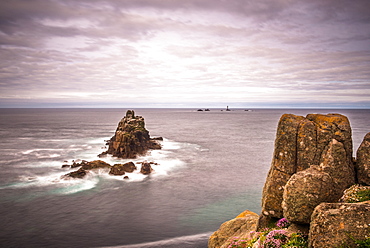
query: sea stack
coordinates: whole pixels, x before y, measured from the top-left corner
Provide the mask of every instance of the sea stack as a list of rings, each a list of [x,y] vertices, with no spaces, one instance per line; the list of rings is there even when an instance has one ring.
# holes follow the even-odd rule
[[[145,124],[143,116],[135,116],[135,112],[132,110],[127,110],[125,117],[123,117],[119,123],[115,133],[113,137],[107,142],[109,146],[107,151],[98,156],[102,156],[107,154],[111,154],[115,157],[124,158],[135,158],[139,155],[144,155],[151,149],[161,149],[161,145],[157,142],[158,138],[154,139],[150,139],[149,131],[145,128]]]

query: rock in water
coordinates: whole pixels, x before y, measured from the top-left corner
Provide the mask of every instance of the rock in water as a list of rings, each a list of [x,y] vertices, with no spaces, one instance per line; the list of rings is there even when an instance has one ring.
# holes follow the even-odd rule
[[[87,172],[87,171],[82,168],[79,169],[79,170],[71,172],[61,177],[65,179],[66,179],[70,177],[71,178],[80,178],[80,179],[86,176]]]
[[[153,170],[150,163],[144,162],[142,164],[141,170],[140,172],[145,175],[146,175],[150,174]]]
[[[129,163],[121,164],[114,164],[111,169],[109,173],[109,174],[116,175],[124,175],[126,172],[131,173],[135,170],[137,169],[134,163],[132,162],[127,162]]]
[[[109,145],[108,150],[100,155],[110,154],[115,157],[124,158],[135,158],[139,155],[145,155],[149,149],[161,149],[160,145],[157,141],[150,138],[149,131],[145,128],[145,124],[143,116],[135,116],[134,110],[128,110],[125,117],[123,117],[119,123],[114,136],[110,140],[108,143]]]

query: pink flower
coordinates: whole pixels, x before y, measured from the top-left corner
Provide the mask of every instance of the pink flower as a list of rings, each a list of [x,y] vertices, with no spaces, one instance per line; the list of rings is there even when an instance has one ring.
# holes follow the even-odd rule
[[[285,218],[280,219],[277,223],[276,222],[277,227],[284,228],[290,227],[289,226],[291,223]]]

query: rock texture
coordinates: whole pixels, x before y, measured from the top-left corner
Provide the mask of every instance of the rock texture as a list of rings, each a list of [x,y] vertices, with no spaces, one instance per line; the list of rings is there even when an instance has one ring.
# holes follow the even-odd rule
[[[323,203],[316,207],[312,217],[311,225],[309,235],[310,247],[314,248],[331,247],[358,247],[353,240],[363,240],[370,234],[370,201],[366,202],[360,203]]]
[[[149,131],[145,128],[145,124],[143,116],[135,116],[134,110],[128,110],[125,117],[123,117],[119,123],[114,136],[107,142],[109,146],[107,151],[99,155],[100,156],[110,154],[116,157],[123,158],[135,158],[139,155],[145,155],[149,149],[161,149],[160,144],[155,140],[150,138]]]
[[[236,236],[242,238],[242,236],[247,235],[252,231],[256,230],[259,215],[248,210],[246,210],[235,218],[222,224],[219,229],[210,236],[208,244],[208,247],[217,248],[221,248],[228,247],[231,240],[229,239]]]
[[[109,174],[114,175],[124,175],[125,173],[126,172],[131,173],[135,170],[137,169],[134,163],[132,162],[127,162],[129,163],[121,164],[114,164],[111,168]]]
[[[356,154],[356,165],[358,182],[361,184],[368,185],[370,186],[370,133],[367,133],[364,138]]]
[[[316,114],[310,114],[305,117],[289,114],[285,114],[280,119],[277,130],[273,160],[263,191],[262,204],[262,212],[265,217],[272,218],[281,218],[286,215],[290,221],[300,223],[308,223],[310,215],[316,205],[323,201],[327,201],[331,202],[339,199],[344,190],[355,183],[355,177],[354,166],[352,162],[352,149],[351,128],[347,117],[339,114],[330,114],[326,115]],[[323,188],[315,193],[307,181]],[[308,205],[290,204],[297,200],[306,204],[309,199],[313,200]],[[334,195],[320,194],[321,190],[332,190]],[[300,216],[301,207],[308,211],[305,217]],[[282,206],[284,195],[285,197],[284,210]],[[311,169],[304,173],[297,173],[307,169]],[[290,181],[291,178],[295,173],[299,174]],[[318,182],[323,178],[327,181]],[[287,192],[284,193],[285,188]]]

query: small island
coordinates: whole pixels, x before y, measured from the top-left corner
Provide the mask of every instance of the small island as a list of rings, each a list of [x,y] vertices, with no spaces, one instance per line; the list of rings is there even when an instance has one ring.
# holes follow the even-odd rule
[[[146,155],[149,150],[156,149],[161,149],[160,141],[164,141],[162,137],[151,138],[148,131],[145,127],[144,117],[140,116],[135,116],[135,112],[132,110],[128,110],[125,115],[118,124],[118,126],[114,135],[111,139],[107,141],[108,150],[98,155],[100,158],[109,154],[115,157],[125,159],[134,159],[140,156]],[[123,179],[128,179],[127,173],[131,173],[138,169],[133,162],[129,162],[122,164],[114,164],[113,166],[101,160],[95,160],[90,162],[86,161],[76,162],[74,160],[72,165],[64,164],[61,168],[75,168],[79,167],[80,168],[61,177],[65,179],[74,178],[83,178],[88,174],[90,170],[101,169],[106,169],[110,175],[120,176],[125,175]],[[140,173],[147,175],[154,171],[151,165],[158,165],[158,163],[145,161],[137,163],[141,165]]]

